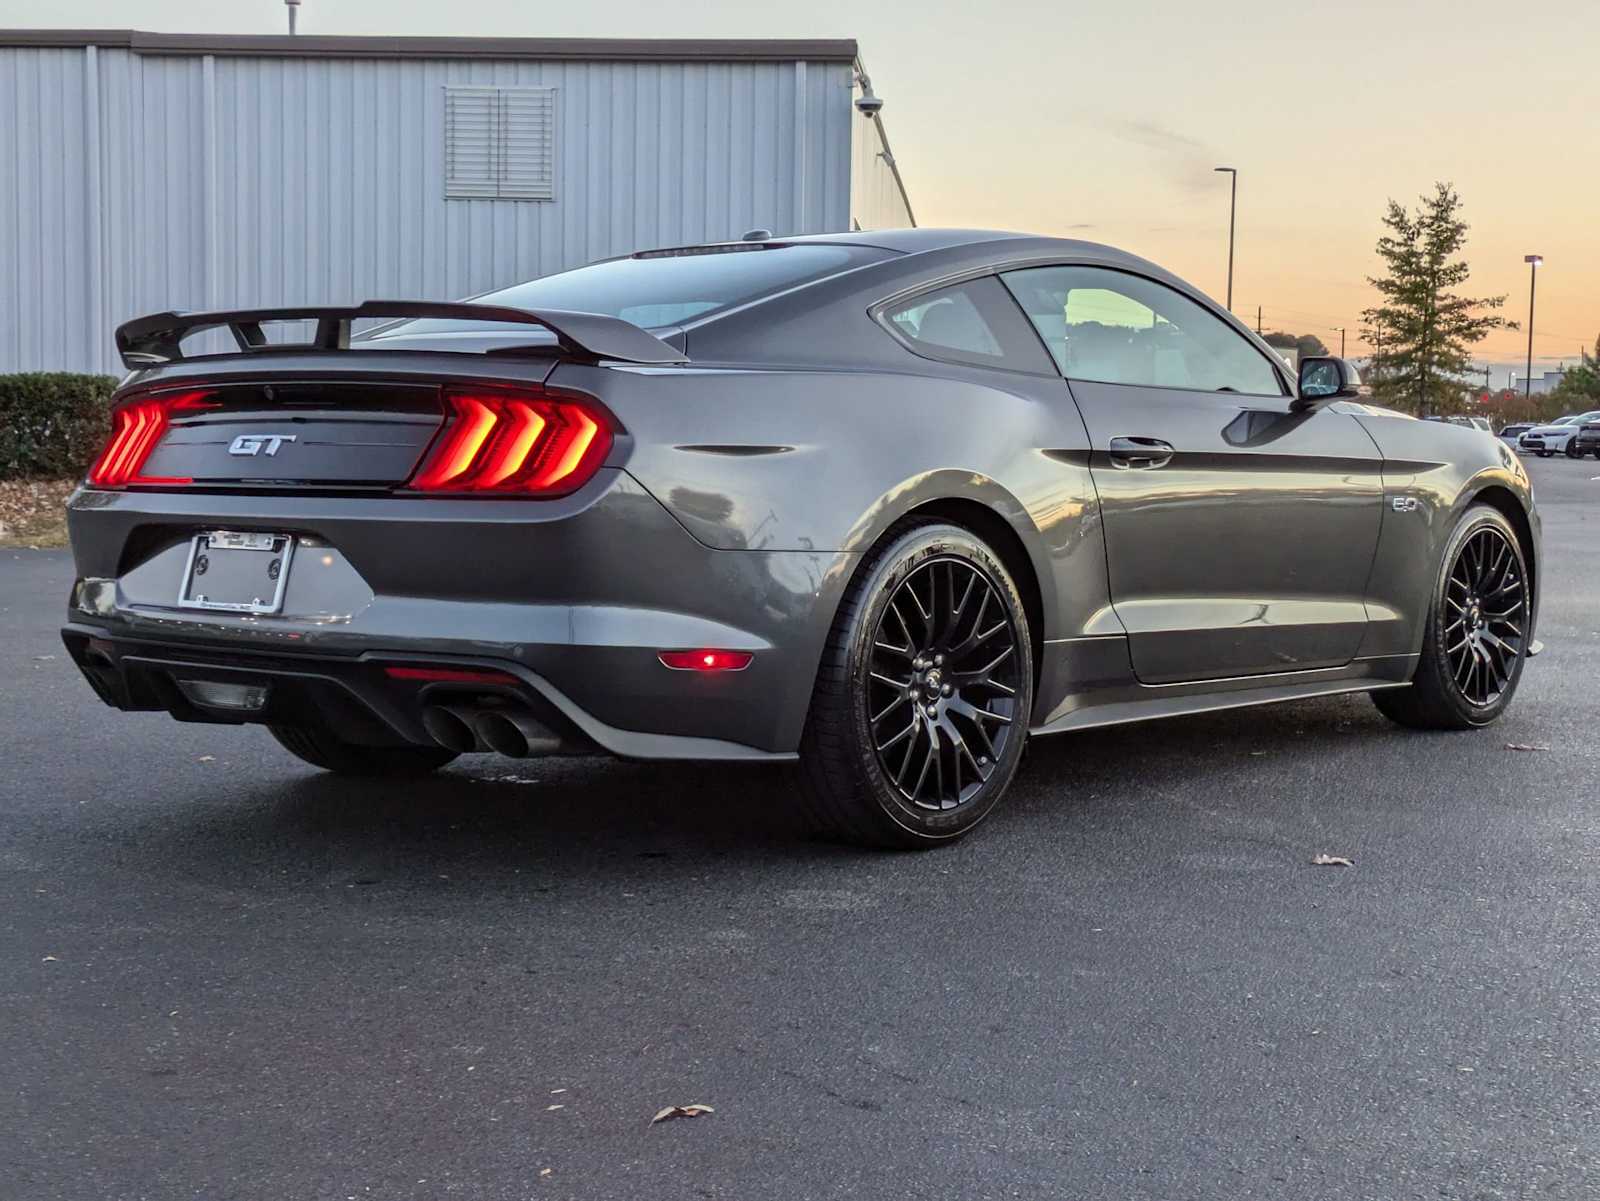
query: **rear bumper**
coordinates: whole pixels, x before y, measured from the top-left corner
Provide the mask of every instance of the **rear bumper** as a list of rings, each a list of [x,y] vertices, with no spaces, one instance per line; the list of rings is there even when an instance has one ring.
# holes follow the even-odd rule
[[[603,723],[541,677],[515,661],[488,658],[436,660],[379,651],[348,657],[272,653],[260,650],[154,642],[137,638],[108,636],[97,627],[73,624],[62,628],[64,646],[102,701],[123,711],[165,711],[180,721],[204,723],[310,725],[337,730],[347,740],[368,746],[437,745],[422,717],[433,706],[475,708],[487,705],[532,717],[556,746],[541,753],[605,752],[640,759],[793,760],[795,754],[763,750],[727,740],[620,729]],[[244,713],[198,703],[191,694],[195,681],[257,686],[266,692],[262,708]],[[390,678],[385,668],[430,664],[505,674],[506,684],[417,682]]]
[[[854,557],[830,553],[711,550],[697,541],[626,473],[612,469],[571,497],[545,502],[82,491],[68,507],[78,578],[64,639],[103,697],[121,708],[163,708],[189,721],[219,719],[172,701],[174,670],[253,675],[273,684],[273,692],[356,722],[370,741],[431,743],[418,720],[423,697],[394,687],[381,668],[399,662],[481,667],[512,673],[530,706],[558,717],[584,742],[615,754],[643,758],[793,758],[823,645]],[[192,535],[208,529],[277,530],[300,538],[281,617],[179,610],[174,603]],[[663,668],[658,651],[702,647],[751,651],[755,660],[743,671],[700,674]],[[243,720],[280,720],[266,713]]]

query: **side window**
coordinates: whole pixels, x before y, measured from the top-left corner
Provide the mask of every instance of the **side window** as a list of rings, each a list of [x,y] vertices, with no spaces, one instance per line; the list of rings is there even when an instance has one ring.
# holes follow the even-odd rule
[[[1032,322],[1066,378],[1120,384],[1277,396],[1286,394],[1279,377],[1263,354],[1213,313],[1173,289],[1138,276],[1102,268],[1065,266],[1024,269],[1001,277]]]
[[[882,311],[882,320],[919,354],[935,359],[1042,374],[1053,374],[1050,363],[1000,282],[991,275],[921,294]]]

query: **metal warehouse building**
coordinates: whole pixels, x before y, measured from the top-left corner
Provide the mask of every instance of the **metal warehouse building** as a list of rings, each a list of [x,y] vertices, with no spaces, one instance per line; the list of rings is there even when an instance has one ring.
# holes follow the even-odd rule
[[[171,35],[122,31],[0,31],[0,275],[0,370],[120,371],[110,337],[116,323],[152,310],[359,302],[368,298],[453,299],[639,248],[736,238],[754,228],[797,233],[913,225],[911,208],[874,106],[854,103],[871,92],[853,41],[667,41]]]

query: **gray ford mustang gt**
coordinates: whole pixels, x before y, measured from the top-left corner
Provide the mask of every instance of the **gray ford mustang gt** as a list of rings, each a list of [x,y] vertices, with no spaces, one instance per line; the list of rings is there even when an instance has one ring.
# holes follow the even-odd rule
[[[1535,641],[1540,522],[1518,457],[1490,435],[1372,407],[1344,360],[1307,359],[1296,378],[1255,335],[1195,289],[1141,258],[1084,242],[986,232],[917,230],[758,240],[639,252],[459,303],[373,301],[351,308],[153,314],[116,332],[130,374],[119,389],[111,440],[69,505],[77,572],[64,643],[102,700],[122,710],[163,710],[182,721],[264,724],[297,757],[334,772],[400,775],[430,771],[467,752],[520,756],[601,751],[641,759],[796,761],[810,813],[827,833],[874,845],[924,847],[964,835],[996,805],[1032,735],[1361,690],[1398,723],[1431,730],[1483,727],[1506,710]]]

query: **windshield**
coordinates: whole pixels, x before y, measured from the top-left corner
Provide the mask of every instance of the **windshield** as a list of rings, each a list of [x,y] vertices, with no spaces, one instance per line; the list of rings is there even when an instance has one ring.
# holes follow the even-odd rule
[[[785,289],[890,257],[892,253],[873,247],[820,244],[783,245],[735,244],[710,248],[648,252],[636,256],[599,262],[474,297],[474,302],[528,310],[563,310],[615,316],[646,329],[677,325]],[[502,328],[494,324],[462,320],[421,319],[383,332],[405,334]]]

